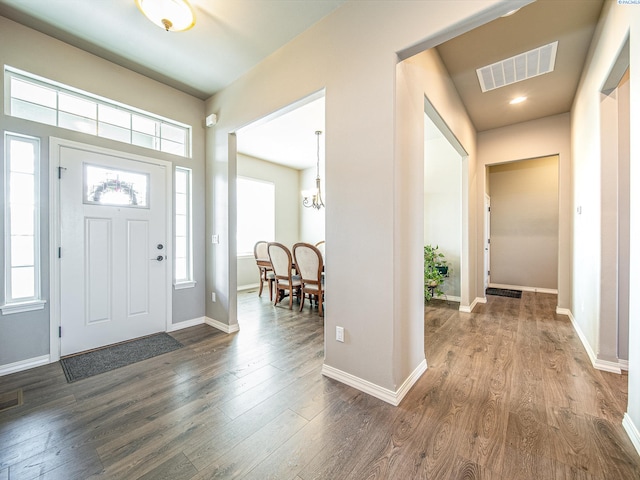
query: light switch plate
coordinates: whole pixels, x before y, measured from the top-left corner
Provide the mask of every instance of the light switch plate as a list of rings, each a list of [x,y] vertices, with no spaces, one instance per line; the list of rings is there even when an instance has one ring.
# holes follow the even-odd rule
[[[344,342],[344,328],[339,326],[336,326],[336,340],[340,342]]]

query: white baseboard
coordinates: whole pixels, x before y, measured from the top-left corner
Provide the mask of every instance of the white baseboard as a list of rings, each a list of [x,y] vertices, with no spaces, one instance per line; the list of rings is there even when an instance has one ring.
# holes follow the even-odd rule
[[[572,325],[582,344],[594,368],[611,373],[621,374],[621,367],[619,361],[611,361],[598,359],[596,355],[572,313],[569,309],[565,309],[556,307],[556,313],[567,315],[571,321]]]
[[[229,334],[239,331],[239,326],[237,323],[233,325],[229,325],[205,316],[204,323],[222,331]]]
[[[537,293],[541,293],[558,294],[558,289],[551,289],[545,288],[524,286],[512,285],[503,284],[489,283],[489,288],[498,288],[515,290],[519,290]]]
[[[629,361],[627,360],[619,359],[619,365],[621,370],[629,371]]]
[[[4,365],[0,365],[0,376],[8,375],[14,373],[45,365],[50,363],[50,356],[49,354],[41,356],[32,358]]]
[[[439,295],[432,297],[439,300],[442,300],[454,302],[458,302],[462,301],[460,296],[449,295],[443,294],[444,295]]]
[[[612,373],[621,374],[622,372],[619,361],[611,361],[596,359],[593,365],[596,369]]]
[[[395,406],[399,405],[404,397],[419,378],[427,369],[426,359],[424,359],[408,377],[396,392],[382,387],[348,373],[325,364],[323,365],[321,374],[350,386]]]
[[[468,306],[460,305],[459,310],[461,312],[467,313],[471,313],[477,304],[482,304],[487,303],[486,297],[476,297],[472,303]]]
[[[200,325],[205,323],[205,317],[200,317],[193,319],[171,324],[167,331],[172,332],[187,328],[194,326]]]
[[[237,287],[237,291],[243,291],[250,290],[255,288],[259,288],[260,284],[258,283],[254,283],[256,284],[252,284],[242,285]],[[268,285],[266,285],[263,287],[267,289],[268,292]]]
[[[628,413],[625,413],[623,418],[622,425],[639,455],[640,455],[640,431],[633,422]]]
[[[568,316],[572,324],[574,330],[578,336],[593,366],[596,360],[596,355],[583,332],[582,331],[571,311],[568,309],[561,309],[562,313],[558,307],[556,307],[556,313],[563,314]]]

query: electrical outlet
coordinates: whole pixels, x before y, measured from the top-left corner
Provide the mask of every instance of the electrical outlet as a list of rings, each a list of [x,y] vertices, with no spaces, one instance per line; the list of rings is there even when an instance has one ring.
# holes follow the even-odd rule
[[[212,234],[212,244],[218,244],[220,243],[220,239],[218,234],[214,234],[213,236]]]
[[[216,294],[217,293],[213,292],[211,294],[211,300],[212,302],[216,302]]]
[[[344,328],[339,326],[336,326],[336,340],[340,342],[344,342]]]

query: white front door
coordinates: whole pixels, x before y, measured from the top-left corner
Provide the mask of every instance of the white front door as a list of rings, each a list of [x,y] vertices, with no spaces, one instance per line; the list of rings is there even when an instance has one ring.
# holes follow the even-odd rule
[[[60,249],[60,295],[61,355],[67,355],[166,330],[167,261],[166,228],[167,199],[165,192],[165,166],[129,159],[126,154],[114,155],[80,147],[62,146],[59,153]]]

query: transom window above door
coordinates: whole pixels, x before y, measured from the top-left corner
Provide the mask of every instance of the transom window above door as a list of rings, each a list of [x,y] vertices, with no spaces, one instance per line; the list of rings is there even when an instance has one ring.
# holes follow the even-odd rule
[[[5,65],[5,103],[11,116],[68,129],[113,140],[185,157],[191,157],[191,127],[174,120],[169,119],[41,77]]]

